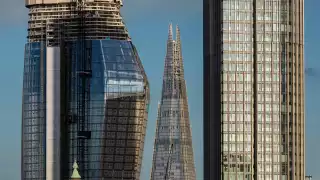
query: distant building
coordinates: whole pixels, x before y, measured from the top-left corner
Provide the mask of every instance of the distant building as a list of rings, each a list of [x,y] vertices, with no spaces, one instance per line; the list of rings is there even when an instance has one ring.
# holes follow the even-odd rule
[[[184,72],[181,48],[180,33],[178,26],[176,28],[176,40],[173,40],[172,26],[170,23],[169,34],[167,42],[167,52],[165,60],[161,101],[158,107],[158,113],[156,133],[154,147],[153,162],[151,176],[151,180],[196,180],[193,151],[191,129],[190,124],[186,85],[184,77]]]

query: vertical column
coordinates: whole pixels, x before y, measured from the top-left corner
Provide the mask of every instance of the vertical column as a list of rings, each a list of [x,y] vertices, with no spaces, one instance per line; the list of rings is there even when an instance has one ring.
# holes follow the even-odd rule
[[[46,75],[47,73],[46,80],[47,84],[46,85],[46,93],[47,97],[46,106],[47,113],[46,114],[46,180],[60,180],[60,47],[47,47],[47,56]]]

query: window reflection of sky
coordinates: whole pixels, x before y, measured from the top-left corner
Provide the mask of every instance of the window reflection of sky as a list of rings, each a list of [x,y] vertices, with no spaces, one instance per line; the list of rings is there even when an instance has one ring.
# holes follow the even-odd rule
[[[92,41],[92,81],[90,103],[92,108],[89,112],[90,120],[94,125],[91,126],[93,137],[101,137],[101,125],[104,120],[104,112],[106,99],[124,96],[130,96],[140,94],[147,94],[144,89],[146,81],[144,73],[139,60],[131,43],[127,41],[107,40],[98,41]],[[40,84],[42,75],[45,81],[45,74],[40,74],[40,57],[42,52],[44,59],[42,66],[45,71],[45,56],[46,58],[45,46],[43,46],[44,51],[39,51],[42,47],[40,43],[31,43],[26,46],[25,55],[23,98],[23,120],[24,124],[23,126],[24,140],[23,145],[24,155],[23,162],[24,168],[21,170],[26,173],[25,177],[32,178],[41,178],[45,171],[45,147],[46,131],[45,120],[46,122],[45,113],[40,105],[43,98],[40,93],[42,90]],[[94,172],[100,171],[99,166],[101,164],[100,159],[91,159],[94,157],[100,157],[101,147],[96,145],[101,141],[97,140],[89,143],[90,151],[95,154],[89,157],[90,165],[97,167]],[[78,108],[77,95],[70,103],[70,111],[72,112]],[[77,68],[73,67],[72,75],[76,75]],[[72,57],[72,60],[76,60],[77,57]],[[37,172],[33,174],[29,173],[32,171]],[[29,137],[36,137],[35,140]],[[74,158],[68,161],[73,162]],[[72,155],[73,149],[70,149]]]
[[[97,64],[92,66],[94,69],[100,68],[97,66],[104,68],[99,70],[102,71],[104,81],[104,92],[108,93],[125,95],[127,93],[131,94],[134,93],[142,93],[144,90],[144,81],[142,71],[139,66],[137,58],[135,55],[131,42],[127,41],[111,40],[103,40],[99,41],[93,41],[93,51],[100,50],[98,57],[96,53],[93,53],[93,62]]]

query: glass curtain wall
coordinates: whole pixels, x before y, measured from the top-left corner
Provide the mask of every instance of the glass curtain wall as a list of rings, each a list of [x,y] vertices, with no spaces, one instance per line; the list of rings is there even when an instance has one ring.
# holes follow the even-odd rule
[[[259,0],[254,2],[252,0],[225,1],[223,3],[223,41],[222,80],[222,129],[222,163],[223,179],[228,180],[233,180],[252,179],[256,176],[258,180],[276,180],[280,179],[280,78],[280,36],[279,32],[280,22],[280,1]],[[254,164],[257,164],[257,168],[255,173]]]
[[[258,126],[257,141],[258,139],[258,166],[258,179],[272,180],[276,180],[280,179],[280,126],[281,128],[280,119],[280,97],[281,93],[280,86],[281,81],[280,66],[281,61],[280,52],[281,43],[280,40],[280,22],[281,6],[280,1],[265,0],[265,1],[256,1],[256,38],[257,44],[256,48],[257,58],[257,97],[258,105],[257,103],[258,116],[257,120]]]
[[[126,179],[140,179],[140,174],[148,111],[149,101],[149,95],[148,82],[135,48],[130,41],[112,40],[96,40],[92,42],[92,74],[90,92],[90,105],[88,117],[88,131],[91,131],[91,137],[87,142],[88,153],[83,161],[78,164],[85,164],[86,171],[79,170],[80,174],[87,179],[99,179],[103,178],[119,180]],[[69,128],[70,147],[69,166],[70,167],[78,155],[77,127],[76,123],[72,122]],[[69,112],[75,117],[77,116],[77,105],[76,94],[72,95]],[[73,73],[77,72],[76,66],[73,66]],[[69,168],[69,175],[73,169]],[[73,57],[74,63],[77,58]],[[73,84],[71,88],[76,88]]]
[[[282,154],[281,159],[282,167],[281,165],[282,180],[293,179],[305,179],[305,138],[304,134],[305,130],[304,105],[304,0],[281,0],[281,25],[279,30],[281,31],[280,41],[283,42],[281,48],[281,93],[281,139],[282,144],[281,148]]]
[[[46,43],[27,43],[25,46],[24,69],[23,81],[22,112],[22,161],[21,165],[23,170],[21,175],[23,180],[40,179],[45,179],[45,168],[46,160],[45,162],[46,151],[45,146],[46,128],[45,105],[45,62],[46,52],[44,47]]]

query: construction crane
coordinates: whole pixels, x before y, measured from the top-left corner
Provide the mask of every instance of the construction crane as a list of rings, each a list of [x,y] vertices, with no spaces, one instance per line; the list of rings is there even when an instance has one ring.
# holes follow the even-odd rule
[[[305,177],[306,180],[311,180],[312,178],[312,176],[311,175],[308,175],[306,176]]]
[[[167,164],[165,175],[164,180],[169,180],[169,177],[172,163],[171,158],[172,160],[173,147],[173,143],[172,143],[169,150],[169,154]]]
[[[317,76],[317,70],[313,68],[306,68],[305,71],[306,76],[310,76],[313,77]]]

